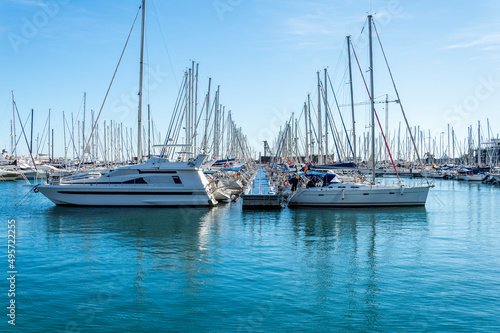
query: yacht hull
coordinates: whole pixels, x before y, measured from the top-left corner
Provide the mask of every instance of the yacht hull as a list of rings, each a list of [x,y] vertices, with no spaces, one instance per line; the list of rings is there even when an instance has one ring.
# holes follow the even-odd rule
[[[379,207],[402,206],[424,206],[426,201],[429,190],[429,186],[415,187],[407,187],[385,186],[376,185],[372,186],[366,185],[361,185],[353,188],[349,186],[341,187],[321,187],[301,189],[297,190],[290,199],[288,205],[291,206],[315,206],[338,207]]]
[[[191,191],[187,189],[177,190],[179,189],[145,188],[132,188],[100,186],[96,185],[92,186],[87,185],[83,186],[53,185],[40,185],[35,188],[57,205],[99,206],[214,206],[217,202],[214,197],[199,189]]]

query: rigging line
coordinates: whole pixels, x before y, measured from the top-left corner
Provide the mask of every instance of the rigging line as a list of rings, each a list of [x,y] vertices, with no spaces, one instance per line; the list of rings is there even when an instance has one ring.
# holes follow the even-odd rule
[[[361,30],[358,38],[356,42],[356,47],[358,47],[364,35],[363,36],[363,32],[367,24],[368,20],[368,18],[367,18],[363,21],[365,21],[363,26]]]
[[[197,120],[195,124],[195,133],[197,136],[197,129],[199,124],[201,120],[202,115],[203,117],[203,112],[200,112],[200,115],[199,115]],[[206,104],[206,98],[205,98],[203,103],[200,109],[203,110]]]
[[[327,77],[334,96],[335,102],[343,125],[344,129],[351,153],[352,153],[354,154],[353,150],[349,137],[342,114],[341,113],[337,98],[335,92],[335,91],[333,88],[330,76],[327,73]],[[330,109],[330,106],[329,107]]]
[[[82,159],[86,158],[85,157],[86,152],[88,149],[93,135],[100,117],[106,101],[110,90],[114,81],[117,72],[129,41],[140,11],[142,6],[140,6],[137,13],[133,23],[125,44],[116,67],[112,78],[103,101],[99,112],[95,121],[93,125],[92,130],[86,145],[85,144],[85,149],[82,155]],[[138,97],[142,99],[142,96]]]
[[[345,86],[345,84],[349,83],[349,80],[347,79],[348,71],[348,67],[345,68],[345,69],[342,77],[338,84],[337,89],[338,93],[340,91],[341,93],[341,87]],[[336,75],[332,75],[335,77],[336,77]],[[329,73],[328,74],[330,77]]]
[[[170,135],[172,135],[172,142],[177,143],[179,136],[183,123],[184,117],[186,113],[186,109],[187,101],[188,97],[186,83],[187,85],[187,72],[185,78],[185,89],[181,90],[186,93],[182,93],[182,99],[176,107],[175,115],[179,114],[176,120],[173,117],[174,122],[172,126],[172,130],[169,131],[167,141],[165,145],[165,150],[168,146],[168,142],[170,139]],[[167,158],[171,156],[173,157],[175,153],[176,147],[168,147],[167,154]]]
[[[377,36],[382,53],[392,81],[395,92],[399,101],[400,106],[405,122],[410,133],[409,132],[418,160],[418,162],[422,165],[422,169],[423,173],[428,185],[430,185],[426,174],[425,169],[416,145],[413,134],[411,133],[411,129],[408,122],[399,94],[399,93],[396,87],[392,72],[389,66],[387,58],[384,50],[375,24],[373,22],[373,26]]]
[[[182,113],[174,130],[173,139],[174,137],[174,142],[177,142],[181,131],[182,125],[186,112],[182,112]],[[172,158],[173,158],[176,152],[177,147],[169,147],[168,155],[166,156],[172,156]],[[187,97],[187,95],[185,99],[186,101]]]
[[[334,68],[333,72],[333,76],[336,77],[337,77],[337,74],[340,69],[341,65],[340,66],[341,61],[346,57],[343,57],[344,48],[346,48],[346,47],[345,43],[342,43],[342,47],[340,52],[340,56],[338,57],[337,62]]]
[[[30,117],[30,115],[28,115],[25,121],[24,126],[26,126],[28,121],[29,121]],[[16,147],[18,146],[19,142],[22,138],[22,136],[19,136],[16,143]],[[17,109],[17,106],[16,107]],[[22,127],[22,124],[21,125]]]
[[[84,103],[84,97],[82,97],[80,107],[79,106],[78,112],[75,118],[73,123],[72,124],[72,131],[74,131],[75,126],[78,121],[78,117],[81,111],[82,107]]]
[[[278,159],[278,156],[280,156],[284,145],[284,141],[285,141],[287,136],[286,134],[288,130],[288,121],[285,125],[286,128],[287,129],[282,132],[280,137],[279,140],[276,154],[272,168],[274,169],[274,165]]]
[[[70,135],[71,142],[76,153],[77,157],[78,161],[79,159],[79,149],[76,149],[74,138],[74,136],[72,132]],[[66,123],[66,127],[69,127],[67,121],[67,119],[65,119]]]
[[[314,133],[314,137],[316,138],[316,142],[319,144],[318,136],[315,129],[315,124],[313,123],[311,123],[310,126]],[[312,105],[311,106],[311,107],[314,111],[314,106]],[[311,153],[314,154],[314,152]]]
[[[37,171],[38,171],[33,157],[32,148],[28,143],[27,137],[24,128],[24,126],[22,126],[22,123],[17,106],[17,105],[14,101],[14,104],[18,117],[20,125],[21,123],[22,133],[25,139],[27,146],[29,147],[28,150],[36,172]]]
[[[337,128],[336,128],[334,120],[331,113],[331,109],[329,104],[327,104],[327,109],[325,110],[327,117],[330,121],[330,128],[332,132],[332,135],[339,160],[340,164],[342,161],[343,157],[345,160],[345,153],[342,147],[341,146],[342,154],[343,155],[340,154],[339,149],[340,142],[338,146],[337,141],[340,141],[341,141],[339,137]],[[321,83],[321,90],[323,98],[324,100],[325,98],[325,93],[322,81]],[[326,155],[328,155],[328,152],[326,152]],[[334,95],[335,97],[335,92]]]
[[[314,133],[314,138],[315,136],[317,143],[318,141],[318,145],[319,143],[318,137],[315,129],[315,126],[314,122],[311,122],[310,126]],[[317,119],[317,113],[314,107],[314,104],[311,104],[311,108],[314,112],[314,114],[316,117]]]
[[[37,150],[37,154],[36,154],[38,157],[39,153],[39,149],[41,145],[42,147],[45,146],[45,137],[44,139],[45,134],[45,130],[46,130],[49,118],[47,117],[46,123],[45,123],[41,138],[42,141],[43,139],[43,143],[40,145],[38,142]]]
[[[160,29],[160,33],[166,50],[169,62],[172,72],[174,79],[176,83],[177,88],[179,88],[179,85],[176,77],[175,72],[167,45],[163,32],[163,30],[161,27],[159,20],[159,13],[157,9],[156,8],[155,1],[152,1],[153,7],[156,14],[156,19]]]
[[[213,124],[210,123],[212,118],[211,118],[213,113],[214,115],[215,111],[216,105],[216,100],[214,99],[212,103],[212,107],[210,108],[209,117],[207,123],[212,126],[208,126],[208,128],[210,128],[208,133],[204,136],[207,136],[204,138],[205,142],[205,146],[207,144],[209,139],[212,136],[213,126],[214,128]],[[211,147],[213,146],[213,142],[212,141]]]
[[[123,135],[123,126],[120,131],[121,143],[121,147],[120,147],[122,151],[122,155],[123,153],[124,144]],[[127,155],[127,159],[130,159],[131,161],[129,151],[128,148],[128,147],[125,143],[125,150]],[[126,130],[127,131],[128,131],[127,127]]]
[[[302,117],[304,114],[304,108],[302,107],[298,117],[295,119],[299,122],[297,123],[301,123]]]
[[[24,204],[34,192],[33,189],[38,185],[34,185],[34,186],[30,188],[28,192],[15,204],[16,206]]]
[[[180,105],[182,102],[184,94],[184,87],[186,86],[187,82],[187,74],[185,74],[183,80],[182,87],[179,89],[175,104],[174,105],[174,112],[170,120],[169,126],[166,135],[164,143],[165,147],[163,147],[160,153],[161,158],[162,157],[166,155],[167,149],[166,145],[167,145],[170,137],[172,133],[173,127],[176,123],[176,121],[175,120],[179,111]],[[170,149],[167,150],[170,151]]]
[[[305,140],[300,128],[301,127],[298,127],[298,131],[299,141],[301,145],[302,150],[305,152]]]
[[[373,111],[377,119],[377,121],[379,125],[384,142],[393,167],[400,184],[401,186],[401,180],[393,159],[391,152],[388,146],[388,144],[384,133],[377,113],[375,108],[373,108]],[[353,47],[353,53],[355,57],[359,69],[368,95],[371,100],[373,96],[371,96],[365,79],[360,65],[358,59],[356,52],[355,51]],[[375,164],[375,158],[373,158],[373,164]],[[375,155],[375,151],[373,151],[372,154]],[[375,127],[375,124],[370,125]],[[375,182],[375,180],[372,181]],[[369,69],[372,70],[374,69]]]
[[[287,136],[287,133],[289,128],[289,124],[291,121],[293,116],[292,114],[288,122],[287,121],[285,125],[285,129],[281,134],[281,138],[279,138],[277,150],[274,162],[272,168],[273,170],[276,163],[276,161],[284,145],[285,140]]]

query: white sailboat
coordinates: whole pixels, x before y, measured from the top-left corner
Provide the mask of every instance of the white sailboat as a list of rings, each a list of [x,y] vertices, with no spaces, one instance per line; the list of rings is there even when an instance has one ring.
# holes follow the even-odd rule
[[[428,186],[407,187],[402,185],[398,186],[390,185],[376,185],[360,183],[339,182],[332,183],[325,187],[315,187],[298,189],[290,199],[288,206],[318,206],[341,207],[363,207],[386,206],[421,206],[425,205],[429,189]]]
[[[486,173],[477,173],[475,174],[471,172],[470,174],[463,176],[463,179],[467,181],[476,181],[481,182],[485,180],[488,176]]]
[[[14,171],[4,170],[0,169],[0,181],[15,181],[20,175],[20,173]]]
[[[145,163],[122,167],[106,175],[97,178],[92,175],[85,176],[78,180],[74,177],[53,179],[52,183],[34,186],[34,192],[39,191],[57,205],[102,206],[212,206],[218,203],[212,194],[210,185],[203,173],[201,166],[206,158],[206,154],[201,154],[195,159],[191,159],[185,162],[172,162],[165,158],[152,157]],[[138,137],[138,163],[142,161],[141,129],[142,89],[145,6],[145,0],[142,0],[142,27],[139,94]]]
[[[425,205],[431,185],[408,187],[401,184],[397,185],[382,185],[376,184],[375,173],[375,128],[373,82],[372,26],[372,16],[368,15],[370,64],[370,83],[371,87],[370,91],[371,109],[371,134],[372,138],[371,143],[372,159],[371,163],[372,167],[371,173],[372,175],[370,184],[365,183],[345,182],[338,180],[336,176],[329,185],[320,187],[298,188],[290,198],[288,204],[290,206],[316,206],[339,207],[362,207],[385,206],[421,206]]]

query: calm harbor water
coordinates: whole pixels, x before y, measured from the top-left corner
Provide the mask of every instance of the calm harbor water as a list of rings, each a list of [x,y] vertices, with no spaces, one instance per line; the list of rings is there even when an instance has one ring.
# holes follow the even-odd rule
[[[19,183],[0,183],[3,196],[1,211],[4,221],[1,290],[4,313],[0,331],[11,330],[6,314],[8,302],[7,219],[16,219],[16,331],[21,332],[171,332],[180,331],[203,332],[330,332],[439,332],[452,331],[496,332],[500,330],[500,248],[500,187],[451,181],[437,181],[425,207],[412,208],[342,209],[285,209],[278,211],[247,211],[241,209],[241,202],[225,204],[210,209],[154,208],[85,208],[57,207],[40,194],[32,195],[23,205],[14,205],[28,190]]]

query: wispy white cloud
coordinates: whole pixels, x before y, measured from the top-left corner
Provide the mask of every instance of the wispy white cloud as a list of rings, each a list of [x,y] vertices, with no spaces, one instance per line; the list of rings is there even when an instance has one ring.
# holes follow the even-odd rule
[[[474,40],[462,43],[455,44],[446,46],[442,49],[451,49],[464,48],[468,48],[476,46],[486,46],[485,49],[486,50],[495,45],[500,44],[500,34],[490,34],[492,35],[488,35],[482,36]]]
[[[286,24],[287,28],[285,32],[292,35],[306,36],[307,35],[331,35],[335,31],[332,27],[325,24],[325,21],[321,15],[306,15],[302,17],[294,17],[287,19]]]

